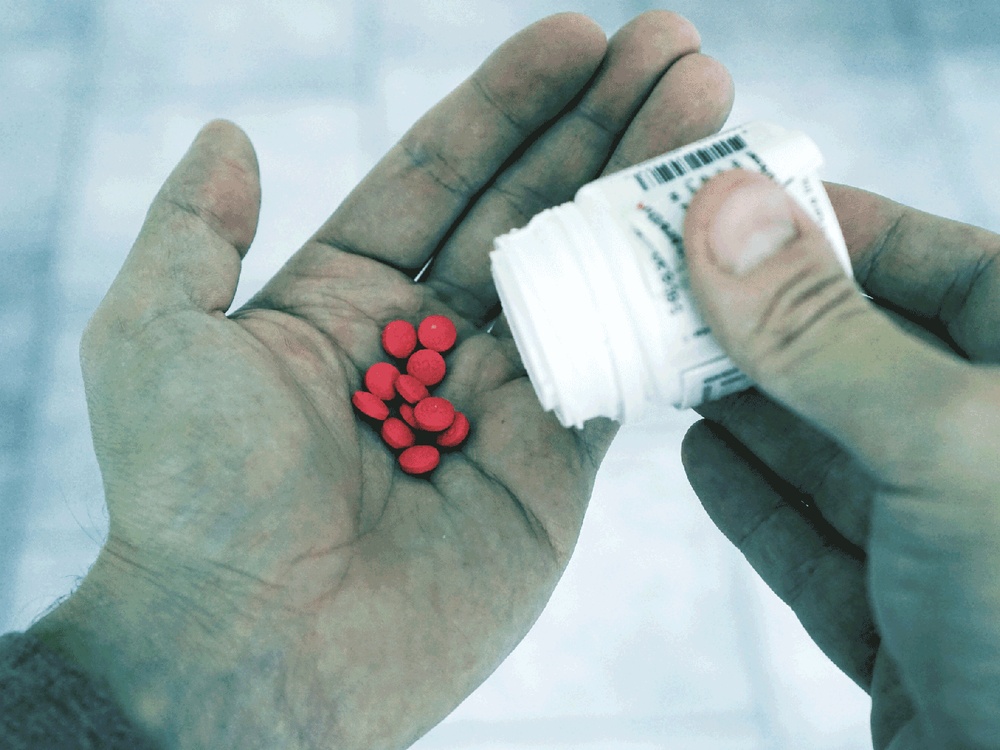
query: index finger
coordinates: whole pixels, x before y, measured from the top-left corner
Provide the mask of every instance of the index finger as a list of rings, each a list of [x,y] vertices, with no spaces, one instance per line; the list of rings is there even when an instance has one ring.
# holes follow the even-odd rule
[[[907,207],[881,196],[851,187],[828,183],[826,187],[841,225],[859,283],[876,299],[920,318],[942,324],[954,344],[972,360],[989,362],[1000,361],[1000,338],[995,334],[1000,314],[1000,236],[986,230]]]

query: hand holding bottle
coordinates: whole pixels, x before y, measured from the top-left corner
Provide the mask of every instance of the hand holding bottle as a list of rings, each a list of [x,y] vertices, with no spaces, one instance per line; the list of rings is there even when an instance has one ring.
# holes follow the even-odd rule
[[[990,364],[1000,360],[1000,264],[1000,236],[935,217],[855,189],[828,185],[861,284],[874,299],[873,305],[844,273],[819,230],[781,190],[761,175],[730,171],[707,184],[692,203],[684,229],[692,287],[713,333],[759,388],[701,407],[706,418],[685,437],[684,460],[691,482],[713,519],[798,617],[831,659],[872,695],[875,748],[996,748],[1000,732],[1000,467],[1000,372]]]

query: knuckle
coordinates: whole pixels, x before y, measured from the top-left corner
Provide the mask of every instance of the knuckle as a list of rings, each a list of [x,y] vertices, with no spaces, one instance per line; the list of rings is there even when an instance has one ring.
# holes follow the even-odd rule
[[[732,540],[736,547],[745,554],[752,548],[756,546],[766,547],[775,527],[780,526],[784,514],[789,511],[783,500],[778,500],[772,506],[761,512],[746,525]]]
[[[858,461],[830,440],[831,452],[836,454],[824,464],[818,465],[811,483],[813,489],[803,490],[813,497],[815,504],[826,521],[851,543],[863,547],[868,538],[871,509],[873,500],[875,481]],[[807,471],[807,476],[814,474]]]
[[[978,312],[986,305],[990,305],[1000,287],[1000,252],[994,246],[984,250],[976,261],[959,271],[943,298],[939,314],[953,339],[973,358],[995,361],[1000,360],[1000,339],[994,335],[983,335],[980,328]]]
[[[95,311],[88,321],[81,335],[79,350],[81,361],[84,365],[91,364],[104,348],[110,336],[122,331],[122,322],[114,318],[109,313],[106,306],[103,302]]]
[[[547,195],[541,190],[535,189],[524,183],[519,183],[511,180],[504,183],[499,183],[494,187],[497,193],[512,209],[522,221],[526,221],[539,212],[559,202],[563,196]]]
[[[105,300],[94,312],[82,332],[78,351],[81,370],[86,381],[94,381],[98,374],[108,361],[119,359],[111,353],[120,348],[122,343],[130,338],[131,334],[129,321]]]
[[[478,71],[471,76],[469,80],[472,87],[483,101],[504,121],[512,128],[514,132],[524,137],[532,130],[529,122],[524,120],[521,115],[517,113],[511,102],[511,92],[498,89]]]
[[[777,377],[794,370],[803,358],[807,358],[825,342],[837,335],[837,331],[852,317],[867,312],[867,308],[852,281],[837,267],[817,272],[815,268],[806,267],[793,274],[769,298],[749,331],[748,342],[752,355],[751,376],[764,377]]]
[[[837,494],[844,475],[851,470],[851,459],[836,442],[821,434],[816,444],[802,457],[801,481],[797,482],[797,489],[817,499]]]
[[[109,294],[96,309],[87,323],[81,335],[78,351],[81,368],[86,379],[94,379],[103,369],[124,367],[130,359],[137,356],[144,357],[143,352],[164,338],[163,324],[169,319],[175,319],[181,310],[164,310],[145,304],[134,310],[128,307],[128,303]]]
[[[595,131],[601,139],[610,142],[618,136],[618,128],[613,115],[598,103],[584,101],[573,111],[572,116],[579,121],[584,123]]]
[[[443,150],[431,142],[423,140],[412,133],[399,143],[410,169],[425,176],[447,193],[464,200],[475,192],[476,185]]]
[[[800,564],[789,569],[780,594],[783,601],[796,612],[801,605],[803,597],[811,593],[823,570],[823,563],[826,558],[822,555],[806,557]]]
[[[994,368],[960,365],[945,375],[949,382],[943,386],[942,396],[923,399],[924,408],[932,412],[924,417],[930,429],[923,430],[924,438],[905,452],[906,464],[902,463],[895,473],[901,477],[921,476],[924,485],[941,484],[940,490],[954,491],[963,489],[977,495],[985,487],[991,506],[993,491],[1000,477],[995,458],[1000,431],[997,427],[1000,410],[1000,381]],[[912,439],[919,440],[916,433]]]

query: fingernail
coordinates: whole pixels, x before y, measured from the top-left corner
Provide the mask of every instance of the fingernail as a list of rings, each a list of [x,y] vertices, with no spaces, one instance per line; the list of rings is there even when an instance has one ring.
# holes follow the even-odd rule
[[[786,194],[779,186],[768,184],[751,183],[736,189],[722,204],[712,222],[710,229],[711,248],[718,264],[735,275],[746,274],[797,236],[797,232]]]

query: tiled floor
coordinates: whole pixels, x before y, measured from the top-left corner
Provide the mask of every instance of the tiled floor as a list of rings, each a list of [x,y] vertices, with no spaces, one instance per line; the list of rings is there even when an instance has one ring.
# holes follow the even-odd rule
[[[98,470],[92,454],[76,351],[83,326],[119,267],[152,195],[201,123],[217,115],[234,119],[247,130],[259,151],[265,195],[260,232],[245,267],[236,307],[264,281],[416,116],[454,85],[501,39],[539,17],[568,8],[590,13],[610,32],[648,6],[640,0],[559,4],[545,0],[271,0],[132,3],[127,0],[0,0],[0,471],[0,630],[24,627],[85,573],[106,529]],[[507,663],[417,747],[522,750],[558,747],[615,749],[694,748],[854,750],[867,747],[867,698],[813,648],[790,613],[753,575],[707,519],[684,480],[677,449],[689,416],[678,414],[662,425],[624,429],[603,466],[576,556],[542,618]],[[803,129],[815,138],[828,158],[827,178],[856,184],[938,213],[1000,230],[1000,184],[995,181],[1000,98],[990,97],[1000,56],[995,37],[1000,11],[993,0],[943,4],[922,0],[846,0],[833,4],[798,0],[680,0],[671,7],[697,22],[706,50],[730,67],[738,87],[733,123],[760,117]]]

